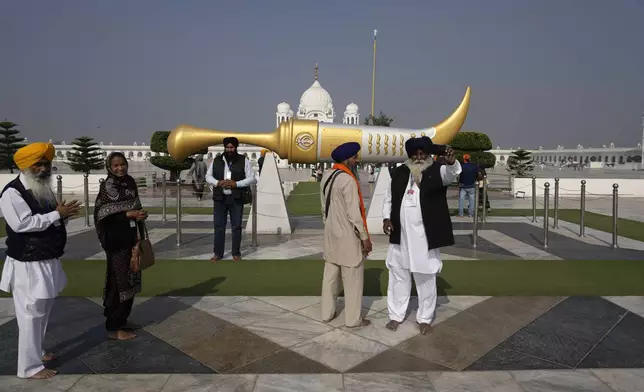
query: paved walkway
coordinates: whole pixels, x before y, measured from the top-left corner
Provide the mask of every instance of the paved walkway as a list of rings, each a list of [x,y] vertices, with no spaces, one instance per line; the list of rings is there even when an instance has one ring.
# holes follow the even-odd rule
[[[644,391],[644,337],[644,297],[440,297],[432,336],[419,335],[414,315],[416,306],[413,299],[407,319],[395,333],[383,328],[387,320],[386,297],[365,297],[362,312],[374,322],[368,328],[350,329],[343,327],[343,313],[328,325],[320,321],[319,297],[168,297],[138,298],[130,320],[144,327],[135,340],[128,342],[107,341],[99,298],[62,297],[56,300],[48,328],[46,348],[61,357],[50,366],[57,368],[61,375],[48,383],[15,379],[17,332],[11,299],[0,299],[0,375],[0,390],[88,391],[464,391]]]

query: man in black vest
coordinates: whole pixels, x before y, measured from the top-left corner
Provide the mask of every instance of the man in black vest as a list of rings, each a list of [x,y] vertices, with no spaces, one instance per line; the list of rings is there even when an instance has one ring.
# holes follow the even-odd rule
[[[392,177],[391,187],[387,189],[383,209],[383,230],[391,239],[386,261],[389,272],[388,295],[387,299],[390,322],[385,326],[394,332],[404,320],[409,302],[412,284],[411,273],[413,273],[417,289],[419,303],[416,318],[422,334],[430,333],[437,300],[436,275],[441,271],[442,265],[439,248],[454,244],[452,225],[446,195],[447,188],[457,177],[461,171],[460,163],[455,159],[453,151],[448,146],[443,156],[435,160],[429,155],[439,150],[428,137],[408,139],[405,146],[409,159],[402,165],[396,168]]]
[[[43,379],[55,376],[57,372],[45,368],[44,363],[55,359],[54,355],[45,353],[42,347],[50,314],[55,298],[66,286],[67,280],[59,259],[63,255],[67,237],[65,225],[67,218],[78,213],[80,205],[77,201],[58,203],[50,187],[51,171],[51,162],[54,156],[54,146],[49,143],[33,143],[18,150],[14,156],[14,161],[21,171],[20,175],[5,186],[0,197],[0,208],[6,222],[7,240],[6,258],[0,282],[0,290],[13,293],[14,305],[19,332],[17,376],[21,378]]]
[[[225,233],[229,214],[231,223],[232,239],[232,256],[234,261],[239,261],[241,257],[240,247],[242,232],[242,221],[244,204],[250,203],[250,192],[249,187],[257,182],[250,162],[245,156],[238,153],[237,148],[239,144],[238,139],[234,137],[228,137],[223,140],[225,149],[224,154],[215,158],[206,175],[206,180],[213,188],[214,214],[214,255],[210,261],[216,262],[224,257]]]

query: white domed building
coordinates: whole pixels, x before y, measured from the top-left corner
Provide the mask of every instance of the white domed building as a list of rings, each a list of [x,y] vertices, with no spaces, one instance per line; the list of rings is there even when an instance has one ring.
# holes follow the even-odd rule
[[[318,67],[316,63],[314,83],[301,95],[299,106],[295,114],[289,104],[284,102],[277,105],[276,122],[277,127],[282,121],[287,121],[295,116],[298,119],[317,120],[320,122],[333,123],[335,118],[335,112],[331,96],[321,85],[318,79]],[[360,119],[359,108],[355,103],[351,102],[346,108],[343,119],[343,123],[348,124],[358,124]]]

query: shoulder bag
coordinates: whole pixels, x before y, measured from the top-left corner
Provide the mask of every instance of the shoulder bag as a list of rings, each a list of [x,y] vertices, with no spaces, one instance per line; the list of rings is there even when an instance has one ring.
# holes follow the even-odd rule
[[[137,242],[133,248],[130,263],[130,268],[132,272],[139,272],[148,268],[155,264],[155,258],[151,242],[149,239],[147,228],[144,222],[137,225]]]

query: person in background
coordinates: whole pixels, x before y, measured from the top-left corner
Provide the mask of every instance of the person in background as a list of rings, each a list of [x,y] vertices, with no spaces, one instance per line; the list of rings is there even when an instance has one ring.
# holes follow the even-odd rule
[[[198,200],[200,201],[202,200],[205,186],[205,178],[207,171],[207,166],[203,159],[203,155],[201,154],[196,157],[196,158],[193,164],[188,173],[188,176],[191,176],[192,180],[193,189]]]
[[[487,178],[486,170],[482,167],[480,167],[477,173],[477,179],[479,182],[479,206],[482,206],[483,200],[483,194],[485,189],[485,195],[486,205],[485,207],[488,212],[491,210],[489,196],[487,190],[484,186],[486,183],[489,187],[490,182]]]
[[[389,320],[385,327],[395,332],[404,320],[410,299],[412,285],[411,274],[413,274],[418,294],[418,309],[415,319],[419,325],[421,334],[431,333],[431,323],[434,319],[437,298],[436,275],[443,269],[439,248],[454,245],[453,228],[446,196],[447,188],[456,178],[461,171],[461,165],[455,158],[452,148],[447,148],[441,160],[434,160],[430,155],[432,147],[431,139],[426,137],[408,139],[405,146],[409,160],[395,170],[390,187],[387,188],[383,205],[383,229],[390,243],[386,259],[386,265],[389,271],[389,279],[387,297]]]
[[[470,155],[466,153],[463,157],[464,164],[462,166],[462,171],[460,174],[458,187],[459,193],[458,214],[461,219],[464,215],[464,203],[466,196],[468,200],[468,216],[473,217],[475,205],[475,184],[477,179],[478,167],[476,164],[470,162]]]
[[[214,216],[214,255],[210,261],[216,262],[224,257],[225,235],[228,217],[230,215],[232,238],[232,256],[234,261],[241,261],[241,253],[240,249],[242,232],[242,223],[244,203],[249,203],[250,185],[257,183],[252,166],[248,158],[238,153],[237,149],[239,144],[238,138],[232,137],[226,137],[223,141],[225,153],[215,158],[206,175],[206,181],[213,186]]]
[[[31,143],[17,150],[13,158],[20,171],[19,175],[5,186],[0,197],[0,209],[6,222],[7,239],[6,257],[0,282],[0,290],[13,294],[13,300],[18,328],[18,353],[17,374],[18,378],[44,379],[54,377],[58,372],[45,368],[44,364],[55,359],[55,355],[44,351],[43,345],[49,318],[55,299],[68,282],[59,259],[64,253],[67,237],[66,227],[67,219],[77,214],[81,205],[76,201],[58,203],[50,187],[52,161],[56,152],[52,143]]]
[[[370,321],[362,318],[362,301],[364,278],[364,258],[373,250],[367,227],[364,203],[358,180],[354,174],[357,161],[357,155],[360,150],[360,143],[350,142],[338,146],[331,154],[335,163],[331,170],[326,170],[322,179],[320,192],[324,226],[324,255],[325,265],[323,276],[321,299],[321,312],[322,320],[329,322],[337,317],[336,302],[340,289],[340,278],[344,289],[345,307],[345,325],[350,328],[370,325]]]
[[[262,149],[260,153],[260,157],[258,160],[258,166],[259,168],[258,173],[261,177],[261,174],[267,150],[266,149]]]
[[[94,219],[99,240],[106,254],[107,262],[105,285],[103,297],[104,313],[106,320],[105,325],[109,339],[116,340],[131,340],[137,336],[131,332],[139,328],[127,322],[129,316],[131,312],[135,295],[141,291],[141,272],[131,272],[130,263],[133,248],[137,241],[138,222],[144,221],[147,217],[147,212],[143,210],[139,197],[138,190],[135,180],[128,173],[128,163],[124,155],[119,152],[113,152],[106,158],[107,178],[100,185],[94,208]]]

